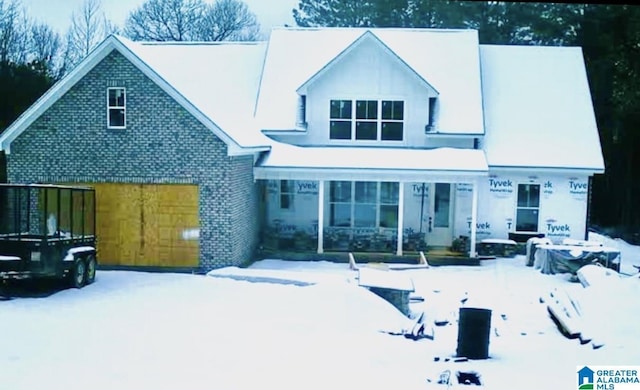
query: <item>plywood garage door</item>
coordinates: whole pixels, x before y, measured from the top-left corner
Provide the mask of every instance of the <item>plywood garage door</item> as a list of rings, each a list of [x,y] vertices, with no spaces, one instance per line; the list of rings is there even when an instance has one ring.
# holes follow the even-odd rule
[[[92,185],[96,190],[98,252],[100,264],[111,265],[181,267],[198,267],[199,248],[197,234],[199,227],[198,204],[198,187],[193,185],[161,185],[105,183]]]

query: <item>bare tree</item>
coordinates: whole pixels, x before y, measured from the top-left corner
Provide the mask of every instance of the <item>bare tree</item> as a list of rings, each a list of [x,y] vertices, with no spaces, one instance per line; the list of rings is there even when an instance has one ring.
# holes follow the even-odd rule
[[[42,23],[35,23],[31,25],[29,40],[30,41],[29,60],[32,64],[37,64],[45,72],[55,80],[61,76],[60,72],[63,62],[61,57],[62,51],[62,41],[59,34],[54,31],[50,26]]]
[[[259,35],[259,25],[255,16],[248,8],[246,4],[239,0],[219,0],[209,5],[202,0],[147,0],[142,6],[130,13],[125,23],[124,35],[134,40],[159,41],[210,41],[233,40],[255,40]]]
[[[110,33],[113,28],[113,24],[108,21],[102,10],[100,0],[85,0],[79,11],[72,14],[71,25],[66,36],[66,50],[65,59],[67,67],[74,65],[84,58],[87,55]]]
[[[28,41],[28,32],[27,27],[29,23],[25,12],[18,0],[0,0],[0,62],[5,62],[24,63],[26,56]]]
[[[148,0],[135,10],[131,12],[125,22],[125,26],[124,31],[125,35],[134,40],[163,41],[187,41],[195,39],[194,29],[202,17],[206,6],[202,0]]]
[[[104,22],[104,35],[107,36],[114,34],[119,35],[122,31],[121,27],[114,23],[110,20],[105,17]]]
[[[214,3],[208,5],[198,26],[197,36],[198,40],[207,41],[239,40],[246,41],[257,40],[260,35],[260,26],[255,15],[249,9],[245,2],[234,0],[219,0]]]

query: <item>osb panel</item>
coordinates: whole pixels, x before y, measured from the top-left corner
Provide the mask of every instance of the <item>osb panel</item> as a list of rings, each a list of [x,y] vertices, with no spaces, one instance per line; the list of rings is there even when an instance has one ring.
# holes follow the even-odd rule
[[[96,191],[96,230],[98,242],[98,249],[99,263],[107,265],[142,265],[141,236],[140,232],[142,219],[141,212],[142,189],[141,185],[117,184],[97,184],[93,185]]]
[[[91,184],[96,189],[98,250],[100,263],[108,265],[183,267],[197,267],[199,255],[199,240],[193,233],[199,229],[198,202],[198,187],[193,185],[152,185],[109,183]]]
[[[147,188],[144,206],[144,214],[148,220],[145,224],[145,258],[155,261],[160,266],[174,266],[193,267],[198,265],[199,249],[199,239],[192,234],[199,229],[198,200],[198,187],[190,185],[154,185]]]

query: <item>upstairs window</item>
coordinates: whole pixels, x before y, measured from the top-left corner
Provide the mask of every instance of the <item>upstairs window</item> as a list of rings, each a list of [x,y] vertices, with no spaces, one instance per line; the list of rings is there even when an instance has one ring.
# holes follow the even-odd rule
[[[404,101],[382,101],[381,130],[381,140],[398,141],[402,141],[403,137]]]
[[[360,100],[356,102],[356,109],[355,136],[356,140],[377,140],[378,136],[377,133],[378,105],[378,101],[372,100]]]
[[[330,100],[330,140],[382,141],[403,141],[404,114],[404,102],[389,100]]]
[[[123,129],[126,127],[126,95],[125,88],[117,87],[119,88],[108,88],[107,95],[108,126],[108,128]]]
[[[351,139],[352,117],[352,102],[349,100],[332,100],[330,106],[330,139],[336,139],[347,140]]]

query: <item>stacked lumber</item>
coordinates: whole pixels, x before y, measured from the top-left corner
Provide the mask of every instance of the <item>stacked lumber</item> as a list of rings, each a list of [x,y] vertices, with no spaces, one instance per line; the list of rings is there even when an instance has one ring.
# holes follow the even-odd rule
[[[604,344],[595,337],[589,323],[585,318],[584,313],[579,300],[574,297],[565,289],[556,288],[549,293],[549,298],[547,302],[547,308],[549,313],[563,335],[568,338],[573,339],[579,339],[582,345],[591,342],[594,349],[599,348]]]
[[[548,312],[562,334],[567,338],[580,340],[581,344],[591,344],[594,349],[604,346],[604,334],[600,333],[604,328],[598,325],[597,319],[598,295],[603,294],[608,295],[618,290],[621,285],[628,282],[619,273],[614,270],[597,265],[587,265],[580,268],[577,272],[577,276],[583,288],[576,290],[572,293],[563,288],[554,288],[546,299],[542,298],[541,301],[546,302]]]

